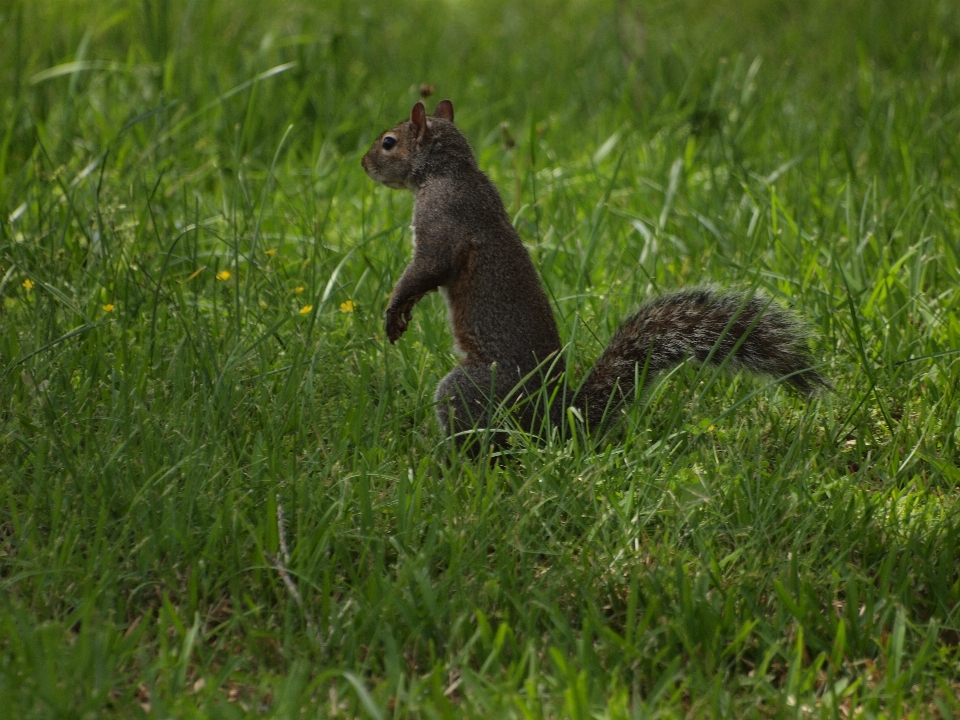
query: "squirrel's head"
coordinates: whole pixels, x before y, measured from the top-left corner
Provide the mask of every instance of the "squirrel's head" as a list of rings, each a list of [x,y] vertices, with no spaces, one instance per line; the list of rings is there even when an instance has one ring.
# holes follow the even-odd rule
[[[463,138],[453,125],[454,112],[451,100],[443,100],[437,105],[433,116],[427,116],[423,102],[417,102],[413,107],[409,119],[380,135],[362,159],[362,166],[371,178],[392,188],[417,190],[416,171],[427,166],[427,158],[438,137],[450,135],[450,129],[457,137]]]

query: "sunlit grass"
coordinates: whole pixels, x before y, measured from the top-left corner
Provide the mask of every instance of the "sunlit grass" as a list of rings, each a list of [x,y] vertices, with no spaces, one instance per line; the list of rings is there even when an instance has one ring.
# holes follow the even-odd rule
[[[749,3],[361,3],[9,2],[0,12],[0,705],[15,717],[179,716],[372,717],[948,717],[960,713],[957,486],[960,479],[959,23],[949,3]],[[810,323],[813,353],[837,389],[807,404],[766,380],[681,368],[654,387],[610,436],[533,443],[519,435],[504,463],[477,463],[450,453],[433,418],[433,389],[455,363],[441,298],[424,298],[404,339],[391,346],[382,334],[382,309],[411,252],[409,196],[374,185],[358,165],[368,141],[408,112],[424,83],[455,102],[458,120],[496,184],[544,279],[578,381],[622,318],[651,294],[698,283],[765,291]]]

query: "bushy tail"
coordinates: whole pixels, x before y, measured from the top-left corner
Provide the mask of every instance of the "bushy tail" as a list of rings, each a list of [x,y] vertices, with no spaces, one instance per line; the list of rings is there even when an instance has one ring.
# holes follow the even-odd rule
[[[592,369],[572,403],[585,414],[591,427],[597,427],[606,415],[634,397],[636,379],[642,375],[649,379],[689,359],[740,369],[781,378],[801,394],[811,395],[829,383],[811,367],[812,361],[801,325],[783,308],[761,295],[751,297],[733,293],[721,293],[705,288],[695,288],[661,296],[643,305],[635,315],[624,321]]]

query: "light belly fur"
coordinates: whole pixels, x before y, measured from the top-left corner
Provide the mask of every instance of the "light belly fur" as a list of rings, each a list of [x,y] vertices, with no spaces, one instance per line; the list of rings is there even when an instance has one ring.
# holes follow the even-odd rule
[[[454,329],[453,320],[453,311],[448,288],[444,286],[438,287],[438,292],[443,299],[447,309],[447,316],[453,338],[454,351],[461,358],[466,356],[466,354],[462,349],[458,343]]]

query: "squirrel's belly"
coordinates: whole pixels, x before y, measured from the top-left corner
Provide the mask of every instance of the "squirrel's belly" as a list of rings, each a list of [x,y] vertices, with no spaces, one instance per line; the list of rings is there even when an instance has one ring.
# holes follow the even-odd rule
[[[454,340],[454,349],[458,356],[465,362],[474,362],[484,359],[479,347],[476,336],[471,330],[466,315],[470,305],[464,301],[462,296],[458,296],[458,289],[462,292],[462,288],[458,288],[454,283],[453,289],[449,286],[438,286],[438,291],[446,303],[448,319]]]
[[[443,299],[447,309],[447,318],[450,325],[454,339],[454,350],[457,355],[462,358],[466,356],[466,353],[461,346],[457,337],[456,326],[454,322],[454,313],[449,288],[445,286],[440,286],[437,291]]]

